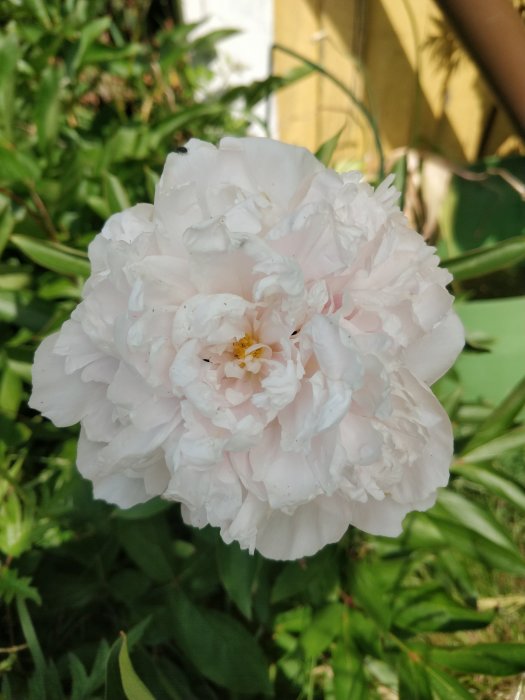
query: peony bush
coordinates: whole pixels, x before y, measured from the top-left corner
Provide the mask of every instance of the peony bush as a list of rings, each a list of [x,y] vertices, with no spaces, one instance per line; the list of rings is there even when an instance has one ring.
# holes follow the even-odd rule
[[[93,482],[95,496],[125,508],[157,496],[181,502],[183,519],[194,526],[219,526],[222,538],[272,559],[293,559],[309,555],[341,537],[350,525],[376,535],[398,536],[406,513],[434,505],[438,488],[447,485],[454,442],[449,418],[428,387],[453,364],[465,340],[446,287],[452,276],[440,266],[435,252],[408,224],[396,203],[398,195],[389,178],[375,190],[356,172],[340,174],[326,168],[307,150],[262,138],[223,138],[218,147],[196,139],[168,157],[152,204],[140,204],[111,217],[89,247],[91,270],[81,301],[61,330],[45,339],[36,353],[30,404],[60,427],[81,422],[77,461],[81,474]]]

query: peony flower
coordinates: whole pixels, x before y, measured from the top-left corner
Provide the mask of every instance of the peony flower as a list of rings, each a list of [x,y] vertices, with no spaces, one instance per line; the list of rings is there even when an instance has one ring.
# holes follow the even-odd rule
[[[35,354],[31,405],[60,426],[81,422],[77,461],[81,474],[93,482],[95,496],[126,508],[158,495],[181,503],[185,523],[218,526],[224,540],[275,559],[292,559],[310,554],[339,539],[350,524],[372,534],[397,536],[406,513],[433,505],[438,487],[447,485],[452,449],[450,420],[428,387],[450,367],[464,344],[463,331],[446,288],[452,276],[439,266],[435,251],[411,228],[395,203],[398,195],[389,178],[374,191],[357,172],[339,174],[322,166],[307,150],[262,138],[224,138],[218,147],[191,139],[185,153],[169,154],[153,205],[141,204],[111,217],[88,248],[92,267],[81,302],[59,332],[45,339]]]

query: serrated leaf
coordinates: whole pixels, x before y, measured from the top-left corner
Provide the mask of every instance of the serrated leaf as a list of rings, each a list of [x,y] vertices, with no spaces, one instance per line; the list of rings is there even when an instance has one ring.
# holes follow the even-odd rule
[[[45,268],[64,275],[75,275],[86,277],[90,275],[90,265],[86,255],[82,252],[50,241],[34,238],[20,234],[16,234],[11,236],[10,242],[19,249],[31,260]]]
[[[121,631],[122,642],[119,654],[119,666],[122,684],[127,700],[156,700],[138,676],[133,667],[129,656],[127,644],[127,636]]]
[[[525,259],[525,236],[517,236],[503,241],[493,246],[475,249],[460,256],[443,260],[441,264],[452,274],[457,281],[473,279],[510,267]]]
[[[271,694],[271,690],[266,659],[254,638],[244,627],[233,618],[214,610],[207,610],[193,604],[179,589],[170,596],[169,610],[174,630],[173,636],[176,643],[202,675],[233,692]]]

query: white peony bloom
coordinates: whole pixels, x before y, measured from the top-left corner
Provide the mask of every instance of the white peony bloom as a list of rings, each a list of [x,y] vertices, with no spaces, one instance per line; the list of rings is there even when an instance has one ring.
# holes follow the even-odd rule
[[[292,559],[312,554],[341,537],[350,524],[373,534],[397,536],[406,513],[433,505],[437,488],[447,484],[452,453],[451,422],[428,387],[450,367],[464,344],[463,330],[445,288],[452,276],[439,267],[435,253],[409,225],[395,203],[398,195],[388,178],[375,192],[356,172],[340,174],[325,168],[306,150],[265,139],[224,137],[218,148],[198,140],[189,141],[186,154],[169,154],[153,205],[141,204],[111,217],[88,249],[92,268],[81,302],[59,332],[45,339],[36,353],[31,405],[60,426],[81,422],[78,456],[79,471],[93,482],[95,496],[125,508],[158,495],[180,502],[186,523],[219,526],[224,540],[275,559]]]

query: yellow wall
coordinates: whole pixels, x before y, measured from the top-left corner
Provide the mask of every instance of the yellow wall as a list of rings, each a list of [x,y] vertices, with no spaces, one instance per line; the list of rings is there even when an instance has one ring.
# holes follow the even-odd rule
[[[509,147],[513,132],[512,126],[496,104],[474,64],[462,49],[453,55],[459,57],[457,66],[452,72],[445,53],[451,46],[450,41],[441,41],[441,60],[432,52],[430,43],[442,34],[437,23],[443,17],[433,0],[274,0],[276,43],[281,44],[320,64],[332,73],[365,102],[376,120],[385,152],[408,145],[424,150],[431,149],[454,161],[474,160],[478,157],[483,131],[493,111],[494,122],[483,154]],[[352,162],[367,170],[375,171],[378,161],[371,130],[366,121],[344,93],[326,78],[315,74],[281,91],[278,97],[278,107],[280,138],[289,142],[304,145],[313,150],[343,127],[335,162]],[[299,63],[279,50],[274,53],[275,72],[281,74]]]

